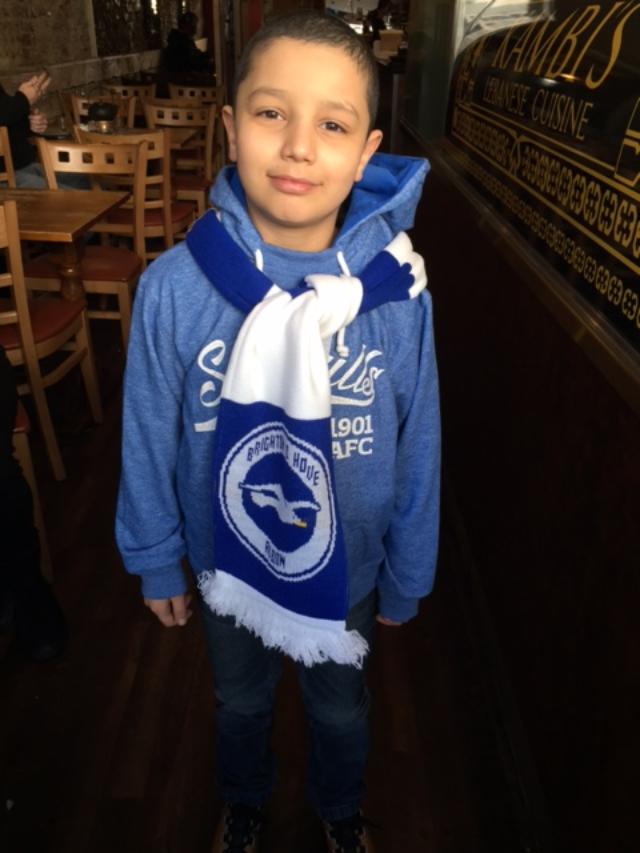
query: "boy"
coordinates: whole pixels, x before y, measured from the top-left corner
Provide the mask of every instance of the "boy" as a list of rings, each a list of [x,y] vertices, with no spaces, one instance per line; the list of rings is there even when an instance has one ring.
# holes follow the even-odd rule
[[[223,111],[232,165],[219,175],[211,195],[215,209],[196,222],[186,241],[157,260],[144,276],[137,297],[125,380],[124,461],[116,531],[127,570],[140,575],[145,603],[167,627],[187,624],[190,603],[179,561],[186,555],[198,582],[216,692],[217,774],[225,808],[213,851],[256,851],[264,806],[273,783],[274,765],[269,746],[273,698],[284,651],[294,659],[312,731],[309,786],[312,803],[324,823],[328,850],[343,853],[372,850],[360,810],[367,750],[367,696],[362,666],[376,621],[389,626],[408,621],[433,584],[437,543],[439,479],[439,409],[429,301],[423,267],[401,230],[410,227],[427,167],[425,161],[374,154],[382,137],[373,127],[378,97],[375,62],[361,40],[342,21],[309,12],[270,21],[249,43],[237,71],[234,104]],[[336,225],[343,202],[347,208],[342,226]]]

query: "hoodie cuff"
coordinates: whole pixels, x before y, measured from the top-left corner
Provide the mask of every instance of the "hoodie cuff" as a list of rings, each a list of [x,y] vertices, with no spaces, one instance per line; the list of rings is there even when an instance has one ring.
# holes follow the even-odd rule
[[[412,597],[408,598],[391,593],[387,590],[379,589],[379,605],[378,610],[380,615],[393,621],[401,623],[407,622],[416,616],[418,611],[419,598]]]
[[[146,571],[140,575],[143,597],[149,599],[168,599],[186,593],[188,588],[185,576],[181,564],[177,563],[150,571]]]

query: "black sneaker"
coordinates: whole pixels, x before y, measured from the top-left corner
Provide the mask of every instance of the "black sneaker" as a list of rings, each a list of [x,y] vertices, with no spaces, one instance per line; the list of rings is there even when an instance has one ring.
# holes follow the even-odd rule
[[[211,853],[258,853],[258,839],[262,826],[264,818],[262,809],[239,803],[232,803],[225,806],[217,828]]]
[[[328,853],[374,853],[374,849],[365,824],[367,822],[360,812],[344,819],[324,823]]]

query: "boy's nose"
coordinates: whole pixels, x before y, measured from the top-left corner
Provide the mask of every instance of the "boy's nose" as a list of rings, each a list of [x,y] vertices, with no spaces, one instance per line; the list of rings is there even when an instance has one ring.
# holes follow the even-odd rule
[[[287,159],[291,159],[299,161],[312,161],[315,155],[314,153],[315,149],[312,129],[306,123],[300,122],[292,122],[287,129],[282,148],[282,155]]]

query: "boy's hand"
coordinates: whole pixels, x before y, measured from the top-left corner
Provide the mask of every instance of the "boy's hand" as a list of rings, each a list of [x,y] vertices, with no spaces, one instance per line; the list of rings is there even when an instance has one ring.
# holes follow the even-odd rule
[[[192,614],[190,607],[191,595],[187,594],[182,594],[168,599],[144,599],[145,604],[157,617],[162,624],[166,627],[185,626]]]
[[[377,621],[382,624],[388,626],[400,626],[402,623],[394,621],[378,614],[376,617]]]

